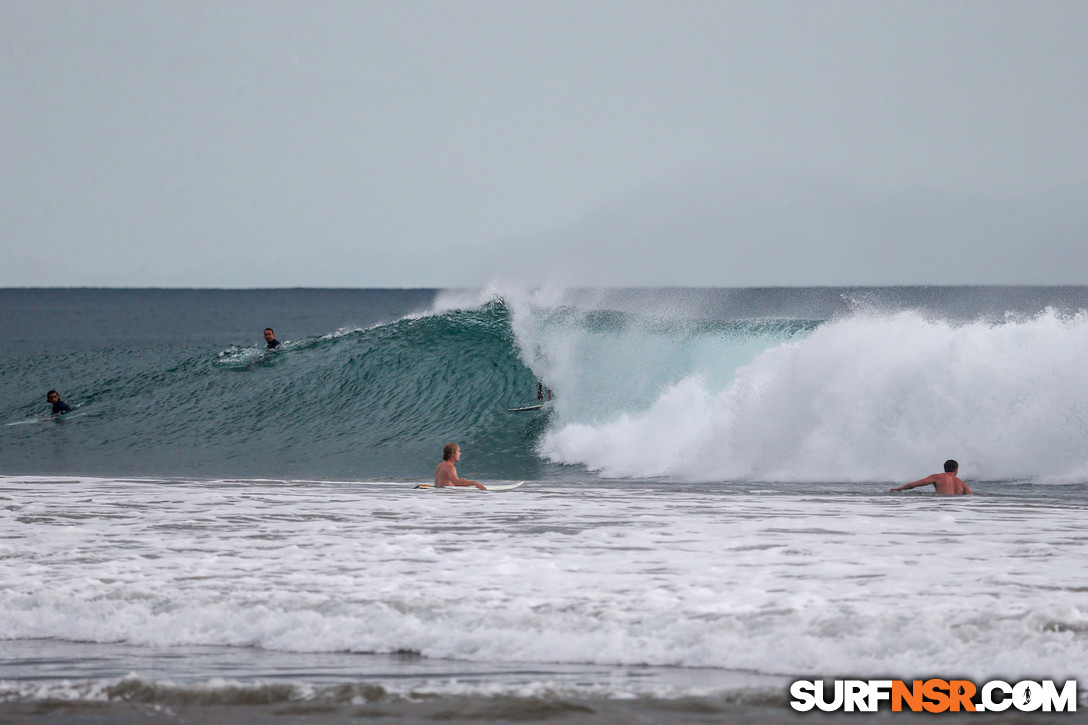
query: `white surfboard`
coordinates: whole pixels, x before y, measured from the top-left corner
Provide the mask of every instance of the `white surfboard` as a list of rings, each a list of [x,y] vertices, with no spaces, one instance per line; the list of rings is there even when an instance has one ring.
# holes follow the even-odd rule
[[[81,417],[87,414],[86,412],[71,412],[62,414],[50,414],[40,418],[33,418],[10,422],[4,425],[8,426],[23,425],[41,423],[41,424],[61,421]]]
[[[476,491],[480,490],[472,486],[457,486],[437,487],[432,484],[421,484],[414,487],[416,489],[435,490]],[[525,481],[520,481],[508,484],[484,484],[487,491],[505,491],[514,489],[519,487],[525,483]]]
[[[517,488],[525,483],[525,481],[519,481],[514,483],[506,484],[490,485],[485,483],[484,485],[488,491],[502,491],[511,490]]]

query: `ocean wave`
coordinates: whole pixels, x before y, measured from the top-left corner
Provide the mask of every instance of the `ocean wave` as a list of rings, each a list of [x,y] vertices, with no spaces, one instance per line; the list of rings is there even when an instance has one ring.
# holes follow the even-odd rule
[[[285,341],[275,352],[258,345],[102,346],[61,355],[20,359],[4,369],[11,389],[35,389],[42,368],[64,373],[82,417],[65,426],[25,424],[41,417],[42,404],[10,396],[0,403],[0,461],[5,473],[220,476],[294,478],[428,478],[444,441],[459,440],[474,476],[517,480],[593,472],[611,478],[664,478],[694,481],[768,480],[810,482],[909,479],[954,457],[970,479],[1081,481],[1088,475],[1088,457],[1080,444],[1088,432],[1088,375],[1077,362],[1088,352],[1088,320],[1073,305],[1003,316],[970,301],[997,295],[991,291],[781,291],[764,304],[736,291],[519,289],[496,284],[485,289],[439,292],[431,307],[381,324],[345,327]],[[538,382],[554,398],[541,411],[513,411],[537,403]],[[1039,293],[1028,290],[1022,308],[1032,310]]]
[[[610,477],[674,477],[687,480],[857,481],[917,479],[920,465],[936,469],[945,458],[956,458],[969,476],[989,480],[1083,481],[1088,474],[1088,459],[1081,444],[1088,434],[1088,372],[1080,362],[1088,352],[1088,316],[1047,311],[1032,317],[993,322],[952,323],[909,311],[890,315],[859,314],[760,340],[749,352],[750,360],[731,360],[723,349],[672,369],[673,380],[655,370],[664,354],[623,356],[621,365],[604,349],[552,370],[559,386],[600,374],[602,366],[632,379],[657,378],[626,406],[612,402],[589,416],[557,406],[560,416],[539,445],[542,455],[554,461],[581,465]],[[683,347],[672,347],[674,360]]]

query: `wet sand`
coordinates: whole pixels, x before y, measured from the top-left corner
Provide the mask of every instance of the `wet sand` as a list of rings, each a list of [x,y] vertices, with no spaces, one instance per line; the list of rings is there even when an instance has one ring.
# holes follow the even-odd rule
[[[902,725],[933,725],[935,715],[881,711],[877,713],[797,713],[785,704],[733,702],[700,698],[662,699],[538,699],[470,697],[346,704],[284,702],[256,705],[114,702],[82,702],[52,701],[0,703],[0,723],[7,725],[148,725],[156,723],[184,723],[188,725],[255,725],[266,723],[289,725],[344,725],[367,722],[418,725],[441,723],[484,723],[495,725],[522,723],[551,723],[555,725],[702,725],[727,723],[736,725],[853,723],[874,722]],[[1023,723],[1027,725],[1071,725],[1088,722],[1085,710],[1072,713],[946,713],[938,719],[942,724],[977,723]]]

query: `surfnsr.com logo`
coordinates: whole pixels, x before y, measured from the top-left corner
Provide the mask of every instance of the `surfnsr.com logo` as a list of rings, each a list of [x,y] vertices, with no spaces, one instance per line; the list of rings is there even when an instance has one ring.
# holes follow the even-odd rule
[[[791,708],[804,713],[815,708],[824,711],[873,712],[887,705],[893,712],[904,711],[939,713],[948,712],[1001,712],[1011,708],[1023,712],[1075,712],[1077,701],[1077,680],[1066,681],[1060,688],[1053,680],[1023,681],[1012,684],[998,680],[989,681],[980,687],[967,680],[927,679],[908,682],[901,680],[836,680],[828,688],[823,681],[798,680],[790,686]]]

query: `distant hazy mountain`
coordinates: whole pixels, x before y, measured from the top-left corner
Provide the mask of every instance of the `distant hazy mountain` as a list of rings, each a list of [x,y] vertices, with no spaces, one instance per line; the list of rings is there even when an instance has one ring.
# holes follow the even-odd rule
[[[1009,200],[915,189],[893,193],[825,184],[812,180],[778,180],[766,177],[679,186],[631,199],[546,234],[461,250],[459,268],[467,283],[481,283],[490,277],[535,284],[550,278],[570,284],[598,286],[679,285],[736,286],[942,284],[1088,284],[1088,271],[1083,263],[1088,243],[1088,186],[1061,189],[1035,198]]]
[[[279,287],[283,286],[408,287],[474,287],[495,280],[535,286],[549,281],[576,286],[757,286],[965,284],[1088,284],[1088,185],[1065,188],[1027,199],[1005,199],[913,189],[896,191],[839,184],[793,176],[752,175],[732,178],[697,179],[638,194],[547,233],[422,254],[383,246],[379,240],[362,240],[351,249],[329,250],[320,238],[301,240],[290,256],[209,260],[193,258],[191,264],[143,266],[136,260],[92,277],[78,260],[61,257],[41,258],[31,251],[0,250],[0,284],[43,285]]]

